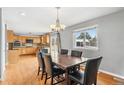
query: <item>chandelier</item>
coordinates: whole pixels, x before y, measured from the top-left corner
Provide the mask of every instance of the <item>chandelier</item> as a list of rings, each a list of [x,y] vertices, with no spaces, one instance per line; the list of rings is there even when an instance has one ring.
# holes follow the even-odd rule
[[[61,24],[60,25],[59,15],[59,11],[60,7],[56,7],[57,11],[57,15],[56,24],[54,24],[50,25],[51,30],[54,31],[58,31],[56,32],[60,31],[63,31],[65,29],[65,25]]]

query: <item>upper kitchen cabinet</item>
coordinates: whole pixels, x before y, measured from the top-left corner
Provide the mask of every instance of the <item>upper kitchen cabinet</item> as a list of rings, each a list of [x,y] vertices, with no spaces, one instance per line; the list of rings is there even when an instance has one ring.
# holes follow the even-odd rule
[[[13,34],[13,35],[9,34],[9,36],[8,36],[9,38],[8,39],[10,39],[9,42],[13,42],[17,40],[20,41],[21,43],[25,43],[25,41],[27,37]],[[11,38],[11,39],[10,38]]]
[[[50,34],[48,33],[41,36],[41,43],[44,44],[49,45],[50,41]]]
[[[33,39],[33,43],[41,43],[40,37],[34,37]]]
[[[7,33],[7,42],[11,43],[15,41],[16,40],[20,41],[22,43],[27,43],[26,40],[29,39],[33,40],[33,43],[38,43],[36,44],[41,43],[41,39],[40,36],[25,36],[15,35],[13,31],[12,30],[8,30]],[[43,42],[46,43],[50,42],[49,41],[48,36],[46,34],[43,38]]]
[[[26,43],[26,41],[27,37],[25,36],[20,36],[20,40],[22,43]]]
[[[25,43],[26,37],[24,36],[16,35],[16,40],[18,40],[22,43]]]
[[[7,42],[13,42],[16,38],[16,37],[12,30],[7,30]]]

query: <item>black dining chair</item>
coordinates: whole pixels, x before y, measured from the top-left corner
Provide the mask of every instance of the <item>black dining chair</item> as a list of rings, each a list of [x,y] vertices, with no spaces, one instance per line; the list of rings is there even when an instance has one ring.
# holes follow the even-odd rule
[[[95,86],[97,83],[97,75],[98,69],[102,59],[102,57],[100,57],[93,59],[89,60],[86,62],[85,71],[83,72],[79,71],[73,72],[75,73],[71,73],[69,74],[70,84],[72,81],[75,82],[77,84],[86,85],[90,85],[94,84]]]
[[[61,55],[68,55],[68,50],[66,49],[61,49]]]
[[[42,73],[41,80],[43,79],[43,74],[44,76],[46,72],[45,71],[45,66],[43,56],[42,52],[38,51],[36,55],[38,60],[38,71],[37,75],[39,75],[40,71]]]
[[[80,57],[80,59],[82,55],[82,51],[72,50],[71,52],[71,56],[74,57]],[[76,70],[80,70],[80,65],[78,65],[76,66],[71,68],[71,70],[72,72]]]
[[[71,52],[71,56],[76,57],[81,57],[82,55],[82,51],[72,50]]]
[[[54,65],[52,61],[51,55],[45,55],[44,58],[45,65],[46,71],[46,75],[44,84],[46,84],[47,80],[51,78],[51,85],[56,84],[57,84],[64,81],[66,79],[63,78],[60,80],[61,77],[59,77],[60,75],[64,76],[62,75],[66,72],[65,71],[55,66]],[[57,82],[55,84],[53,81],[54,78]]]

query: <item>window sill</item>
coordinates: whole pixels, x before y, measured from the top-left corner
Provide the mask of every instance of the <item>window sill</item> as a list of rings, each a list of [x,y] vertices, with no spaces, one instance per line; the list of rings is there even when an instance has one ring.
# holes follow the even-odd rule
[[[74,49],[79,49],[79,50],[83,49],[90,50],[98,50],[100,48],[96,47],[74,47]]]

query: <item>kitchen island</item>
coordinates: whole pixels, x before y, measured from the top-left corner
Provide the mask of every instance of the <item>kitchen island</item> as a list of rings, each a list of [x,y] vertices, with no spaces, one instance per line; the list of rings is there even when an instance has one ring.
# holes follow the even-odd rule
[[[29,55],[36,54],[36,53],[39,48],[37,47],[18,47],[14,48],[12,50],[8,50],[8,63],[13,64],[14,63],[18,63],[19,61],[19,57],[22,55]]]
[[[19,47],[17,48],[13,48],[17,50],[18,50],[18,51],[20,55],[29,54],[36,54],[36,53],[38,49],[38,47]]]

